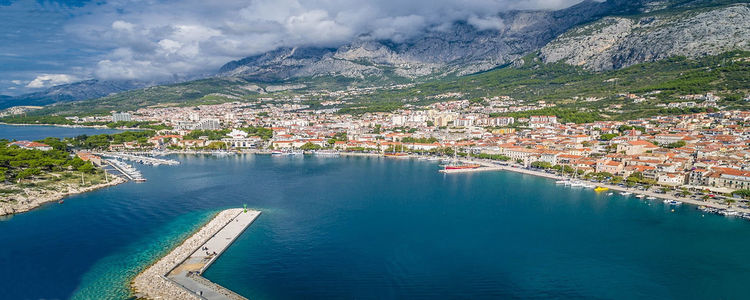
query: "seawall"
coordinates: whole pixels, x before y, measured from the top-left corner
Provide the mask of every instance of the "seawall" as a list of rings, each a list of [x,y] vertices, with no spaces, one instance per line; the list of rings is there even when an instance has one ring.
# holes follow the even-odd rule
[[[260,215],[260,211],[249,210],[246,212],[241,208],[229,209],[220,212],[197,232],[165,256],[137,276],[131,284],[138,297],[152,299],[243,299],[245,298],[205,279],[199,275],[213,263],[224,250]]]

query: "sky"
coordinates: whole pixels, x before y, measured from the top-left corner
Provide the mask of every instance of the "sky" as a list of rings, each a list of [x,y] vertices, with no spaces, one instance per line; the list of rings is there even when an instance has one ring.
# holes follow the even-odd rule
[[[286,46],[337,46],[362,36],[400,41],[429,30],[435,30],[460,19],[480,29],[502,28],[503,23],[497,16],[498,12],[516,9],[560,9],[577,3],[582,0],[249,0],[122,0],[100,1],[0,0],[0,94],[15,95],[42,90],[51,86],[89,79],[115,80],[121,79],[158,80],[212,73],[226,62]]]

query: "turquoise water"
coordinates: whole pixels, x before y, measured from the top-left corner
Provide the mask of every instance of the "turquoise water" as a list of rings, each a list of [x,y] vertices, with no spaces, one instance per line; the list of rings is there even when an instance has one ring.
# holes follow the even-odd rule
[[[127,298],[126,285],[132,276],[166,251],[221,208],[247,206],[263,210],[263,214],[205,274],[207,278],[254,299],[345,298],[641,298],[716,299],[743,298],[750,267],[750,221],[705,214],[687,205],[672,210],[660,202],[596,194],[592,191],[556,186],[552,180],[506,172],[445,175],[437,172],[439,166],[427,161],[352,157],[333,158],[248,156],[218,158],[210,156],[174,156],[184,163],[178,166],[138,166],[149,181],[141,184],[129,183],[69,198],[62,205],[54,204],[0,221],[0,279],[3,299],[67,298]]]
[[[49,137],[57,137],[61,138],[68,137],[73,137],[84,134],[87,135],[108,134],[122,132],[122,130],[93,128],[75,128],[51,126],[38,126],[36,125],[28,126],[6,125],[0,124],[0,139],[19,140],[40,140]]]

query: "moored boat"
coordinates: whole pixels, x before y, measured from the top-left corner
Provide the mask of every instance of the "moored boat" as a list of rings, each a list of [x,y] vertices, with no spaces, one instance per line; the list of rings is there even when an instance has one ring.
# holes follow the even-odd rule
[[[610,188],[599,186],[598,186],[593,190],[597,192],[602,192],[610,190],[608,189]]]
[[[463,164],[461,165],[451,165],[445,166],[445,169],[448,170],[453,170],[472,169],[476,169],[482,166],[478,164]]]

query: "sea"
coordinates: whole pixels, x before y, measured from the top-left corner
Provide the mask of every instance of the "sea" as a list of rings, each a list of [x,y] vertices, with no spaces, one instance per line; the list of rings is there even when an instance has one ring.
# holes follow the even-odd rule
[[[110,134],[122,132],[122,130],[103,128],[77,128],[56,126],[38,125],[10,125],[0,124],[0,139],[15,140],[31,140],[29,141],[40,140],[49,137],[57,137],[59,138],[74,137],[81,135],[87,135]]]
[[[442,174],[436,161],[374,157],[270,156],[249,154],[229,156],[195,155],[172,155],[182,163],[177,166],[136,166],[149,181],[127,183],[69,197],[63,204],[51,203],[29,212],[0,219],[0,299],[125,299],[133,297],[127,286],[136,274],[168,252],[222,209],[244,206],[262,211],[261,215],[205,273],[205,277],[251,299],[411,299],[415,298],[506,299],[510,298],[609,299],[744,299],[750,270],[750,222],[737,218],[704,214],[691,205],[670,206],[665,203],[556,185],[553,180],[505,171],[462,174]]]

